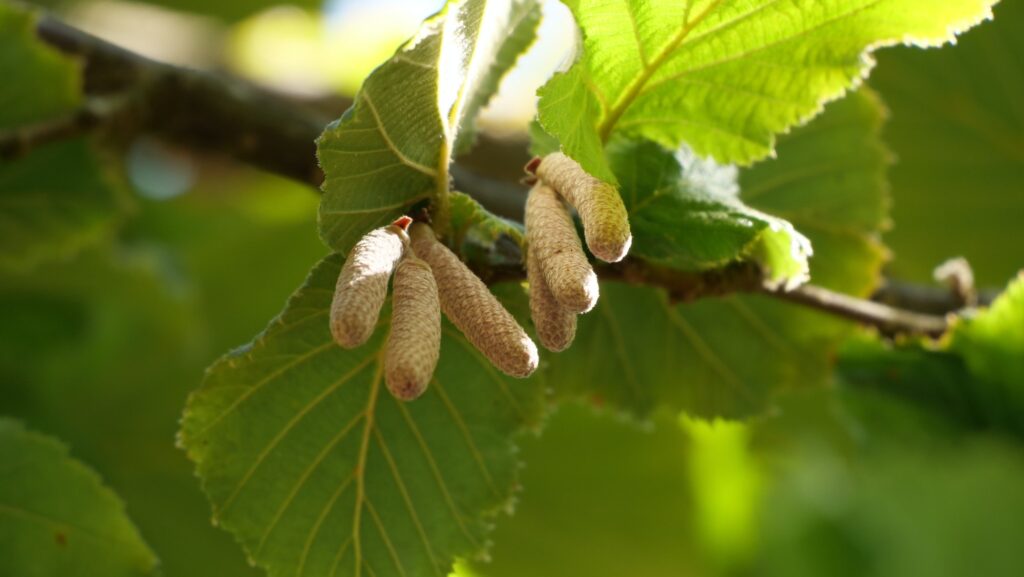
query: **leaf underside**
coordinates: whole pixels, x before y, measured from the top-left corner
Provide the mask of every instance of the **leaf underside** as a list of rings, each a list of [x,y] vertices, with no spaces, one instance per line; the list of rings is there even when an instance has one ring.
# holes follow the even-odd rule
[[[442,11],[425,22],[418,33],[366,79],[351,109],[327,128],[318,141],[318,156],[325,175],[319,218],[320,235],[330,248],[345,254],[366,231],[385,224],[407,212],[414,204],[448,194],[450,161],[455,148],[468,148],[473,139],[475,115],[496,91],[501,78],[533,40],[540,13],[535,0],[451,0]]]

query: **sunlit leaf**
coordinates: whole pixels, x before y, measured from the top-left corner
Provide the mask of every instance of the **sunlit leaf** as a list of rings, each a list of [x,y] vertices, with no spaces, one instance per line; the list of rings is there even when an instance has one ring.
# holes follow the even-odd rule
[[[685,142],[701,156],[710,155],[720,162],[747,164],[772,154],[775,136],[820,112],[823,103],[836,98],[855,85],[870,67],[869,49],[904,42],[934,47],[952,39],[955,32],[970,27],[989,15],[995,0],[846,0],[790,1],[768,0],[564,0],[574,14],[584,36],[582,55],[568,72],[554,76],[540,91],[539,117],[543,127],[560,141],[564,152],[579,161],[588,172],[609,181],[615,180],[601,146],[614,134],[640,135],[673,149]]]
[[[442,227],[448,217],[449,166],[461,127],[471,128],[471,118],[490,97],[515,57],[528,46],[538,15],[535,0],[451,0],[442,11],[424,23],[418,34],[371,74],[356,97],[354,106],[327,128],[318,141],[318,155],[326,176],[320,214],[320,235],[330,247],[344,254],[366,231],[395,219],[416,203],[431,199]]]
[[[349,352],[337,346],[329,334],[327,314],[342,260],[337,254],[319,264],[279,318],[250,345],[233,352],[212,368],[202,388],[190,398],[180,437],[197,467],[219,524],[236,534],[253,560],[275,576],[328,575],[446,575],[455,556],[472,557],[483,553],[491,520],[509,505],[518,464],[512,447],[515,432],[538,423],[543,389],[539,380],[517,381],[500,376],[450,325],[444,329],[441,362],[426,395],[409,404],[391,398],[382,384],[382,349],[387,330],[387,312],[370,343]]]
[[[123,504],[111,490],[102,485],[96,473],[68,455],[68,449],[54,439],[26,431],[18,422],[0,417],[0,558],[0,574],[14,576],[54,575],[89,577],[99,575],[118,577],[153,575],[156,571],[157,560],[126,515]]]

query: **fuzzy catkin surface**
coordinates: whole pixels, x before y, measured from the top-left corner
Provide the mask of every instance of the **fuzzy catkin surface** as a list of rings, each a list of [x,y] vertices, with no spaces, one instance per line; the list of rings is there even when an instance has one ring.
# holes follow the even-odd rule
[[[335,341],[344,348],[355,348],[366,342],[374,331],[381,309],[386,298],[388,281],[397,262],[401,258],[406,240],[405,232],[392,224],[369,232],[355,245],[349,254],[339,276],[330,310],[330,328]]]
[[[545,156],[537,168],[536,175],[557,190],[579,213],[584,229],[588,248],[598,258],[607,262],[618,262],[626,256],[632,241],[627,211],[617,190],[612,186],[586,173],[577,162],[561,153],[555,153]]]
[[[551,187],[540,181],[530,191],[526,204],[525,219],[526,234],[531,258],[538,263],[550,292],[563,307],[574,313],[584,313],[590,311],[597,302],[599,294],[598,280],[585,254],[571,218],[562,200]]]
[[[437,241],[432,229],[425,224],[417,223],[410,228],[413,249],[416,255],[428,263],[436,280],[441,307],[447,317],[460,329],[470,342],[500,370],[510,376],[523,378],[530,375],[536,368],[539,360],[536,346],[517,322],[477,276],[465,266],[454,253]]]
[[[441,339],[441,312],[437,286],[430,267],[408,250],[396,268],[393,286],[391,331],[388,337],[385,355],[385,382],[390,392],[398,399],[408,401],[419,397],[426,389],[432,377],[439,358]]]
[[[556,299],[548,287],[539,264],[532,251],[527,256],[527,274],[529,285],[529,299],[531,314],[539,340],[546,349],[555,352],[563,351],[570,346],[575,336],[577,323],[576,314],[563,307]]]

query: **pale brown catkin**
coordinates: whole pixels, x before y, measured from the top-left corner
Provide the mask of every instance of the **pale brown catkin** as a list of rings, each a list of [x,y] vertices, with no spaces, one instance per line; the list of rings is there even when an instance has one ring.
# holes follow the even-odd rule
[[[529,299],[531,314],[539,340],[544,347],[553,352],[559,352],[569,348],[575,336],[577,321],[576,314],[566,309],[559,303],[550,290],[546,282],[538,260],[531,249],[527,256],[527,276],[529,284]]]
[[[526,235],[531,258],[538,263],[550,292],[561,306],[574,313],[584,313],[590,311],[597,302],[599,294],[598,279],[586,257],[571,217],[562,200],[552,188],[540,180],[531,190],[526,203],[525,218]]]
[[[536,346],[510,313],[506,310],[480,279],[462,263],[456,255],[438,241],[433,231],[428,225],[417,223],[410,228],[413,249],[418,257],[427,262],[436,280],[441,308],[454,325],[460,329],[470,342],[500,370],[511,376],[523,378],[529,376],[537,367],[539,358]]]
[[[391,329],[385,350],[385,382],[392,395],[401,400],[410,401],[420,396],[426,389],[432,377],[439,358],[441,337],[441,313],[437,286],[429,265],[408,250],[396,268],[393,284]]]
[[[626,256],[632,241],[627,211],[618,192],[613,186],[590,175],[575,161],[562,153],[553,153],[543,158],[536,169],[537,176],[557,190],[579,213],[583,226],[588,248],[598,258],[607,262],[618,262]]]
[[[397,262],[401,257],[408,238],[405,232],[397,226],[390,225],[370,231],[352,248],[343,266],[337,282],[330,313],[330,328],[334,340],[344,348],[355,348],[366,342],[374,331],[381,309],[386,298],[388,281]]]

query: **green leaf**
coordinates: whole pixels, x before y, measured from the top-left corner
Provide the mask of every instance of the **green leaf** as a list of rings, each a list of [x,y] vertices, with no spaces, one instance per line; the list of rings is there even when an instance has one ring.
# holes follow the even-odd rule
[[[759,295],[737,295],[685,304],[672,303],[663,291],[604,282],[600,302],[594,311],[580,318],[575,347],[551,360],[550,380],[559,396],[594,396],[611,405],[642,416],[662,404],[703,416],[744,417],[763,409],[774,391],[787,387],[822,384],[830,377],[833,349],[849,330],[849,324]],[[779,214],[809,225],[808,233],[817,250],[811,262],[811,280],[831,288],[860,295],[872,290],[885,254],[874,237],[885,221],[886,200],[883,174],[889,157],[878,138],[883,112],[876,98],[861,92],[833,105],[816,121],[780,138],[778,159],[741,173],[741,200],[769,213]],[[690,181],[722,176],[719,170],[688,175]],[[642,167],[633,171],[638,175],[657,174],[657,167]],[[629,191],[631,179],[622,177],[623,191]],[[665,235],[689,233],[666,227]],[[865,204],[851,215],[850,205]],[[697,230],[693,237],[710,234]],[[695,238],[690,242],[714,244]],[[690,188],[704,185],[683,183]]]
[[[457,253],[463,255],[468,261],[495,264],[518,265],[522,262],[522,248],[525,242],[523,226],[519,223],[494,215],[475,200],[464,193],[451,192],[452,205],[451,220],[453,232],[452,241]]]
[[[778,284],[797,285],[807,280],[811,244],[786,221],[747,207],[739,198],[736,167],[718,165],[712,161],[703,160],[684,148],[675,155],[651,142],[614,142],[609,148],[611,164],[622,184],[620,190],[629,214],[634,237],[632,254],[652,263],[682,270],[697,271],[720,268],[737,261],[752,260],[764,267],[768,279]]]
[[[1002,295],[992,304],[991,308],[961,322],[954,330],[950,348],[963,357],[972,373],[987,381],[1007,383],[1016,390],[1007,392],[1016,397],[1024,418],[1024,273],[1021,273]]]
[[[0,417],[0,502],[0,574],[14,576],[138,576],[155,574],[157,561],[125,514],[123,505],[113,492],[103,486],[96,473],[68,456],[68,449],[54,439],[26,431],[20,423]]]
[[[81,82],[80,65],[39,41],[35,35],[36,16],[32,12],[18,9],[5,2],[0,4],[0,74],[6,79],[4,88],[0,93],[0,130],[7,130],[23,124],[35,123],[66,114],[75,109],[81,102]]]
[[[875,48],[907,41],[920,46],[936,46],[953,39],[955,33],[988,17],[995,0],[950,0],[937,4],[929,0],[824,0],[808,2],[769,0],[563,0],[573,12],[584,36],[582,54],[570,70],[556,76],[540,90],[539,118],[546,131],[558,138],[564,151],[596,177],[615,182],[601,147],[614,134],[640,135],[673,149],[685,142],[700,156],[711,156],[720,162],[747,164],[771,155],[776,135],[816,115],[824,103],[840,96],[867,74],[871,62],[866,53]]]
[[[86,142],[75,140],[46,146],[18,161],[8,162],[0,161],[0,244],[5,248],[0,254],[0,267],[26,269],[45,260],[68,256],[108,235],[126,205],[118,184]],[[81,103],[81,65],[39,41],[34,33],[36,17],[32,12],[17,9],[6,3],[0,3],[0,77],[7,79],[0,93],[0,132],[16,130],[20,127],[70,115]]]
[[[498,92],[502,79],[514,67],[520,56],[530,48],[536,39],[536,32],[541,20],[540,5],[533,2],[520,2],[516,7],[507,25],[508,29],[507,36],[494,56],[489,69],[467,103],[460,129],[456,137],[455,154],[459,155],[467,152],[472,148],[478,129],[476,122],[479,113]]]
[[[37,265],[41,262],[69,256],[110,236],[112,229],[120,220],[119,215],[129,204],[129,200],[91,146],[85,140],[74,140],[49,145],[34,152],[20,161],[0,164],[0,242],[5,248],[0,254],[0,267],[21,270]]]
[[[958,320],[949,338],[940,347],[924,341],[894,344],[867,337],[851,340],[842,350],[839,367],[843,382],[858,389],[876,390],[888,396],[911,401],[959,425],[977,429],[994,429],[1024,437],[1024,304],[1024,276],[1020,276],[989,309]]]
[[[262,330],[325,252],[313,223],[319,199],[305,185],[254,171],[225,171],[200,179],[195,189],[169,200],[139,200],[139,210],[114,245],[85,251],[74,260],[45,263],[28,274],[0,274],[0,405],[4,411],[63,439],[73,440],[74,454],[96,469],[126,503],[133,521],[159,556],[162,575],[197,577],[265,577],[265,571],[250,566],[233,535],[210,525],[210,506],[198,483],[193,465],[173,444],[185,399],[212,360]]]
[[[382,351],[387,328],[384,320],[369,343],[354,351],[341,350],[330,337],[327,312],[343,259],[337,254],[321,262],[282,313],[255,342],[234,352],[212,367],[202,388],[190,398],[180,438],[197,468],[219,524],[235,533],[253,560],[275,576],[328,575],[423,576],[448,574],[455,556],[472,557],[483,553],[491,520],[509,505],[518,466],[512,437],[526,426],[536,426],[542,412],[542,385],[537,379],[517,382],[499,375],[449,324],[444,329],[441,361],[427,394],[411,404],[394,400],[382,386]]]
[[[1002,286],[1024,265],[1024,253],[1018,247],[1024,245],[1020,217],[1024,212],[1024,108],[1024,78],[1019,74],[1024,57],[1024,2],[1001,1],[995,8],[995,19],[961,37],[955,48],[924,52],[903,48],[882,52],[870,83],[881,93],[893,114],[884,136],[899,159],[890,175],[895,199],[893,217],[898,226],[885,236],[896,257],[890,270],[896,277],[929,283],[934,267],[951,257],[964,256],[971,262],[979,287]]]
[[[319,222],[322,239],[333,249],[345,254],[366,231],[394,220],[420,201],[432,199],[436,218],[442,228],[447,225],[448,209],[449,167],[460,130],[488,99],[519,50],[525,49],[537,20],[535,0],[451,0],[443,10],[425,22],[417,35],[370,75],[357,95],[353,107],[327,128],[318,141],[318,155],[326,176]]]
[[[892,162],[892,155],[882,142],[881,133],[888,115],[883,104],[873,92],[864,89],[830,105],[825,113],[809,125],[779,139],[777,160],[760,163],[739,173],[742,200],[765,212],[785,219],[810,239],[816,253],[812,260],[812,280],[816,284],[859,296],[868,296],[879,280],[878,273],[888,253],[879,240],[879,233],[888,228],[890,205],[886,171]]]

